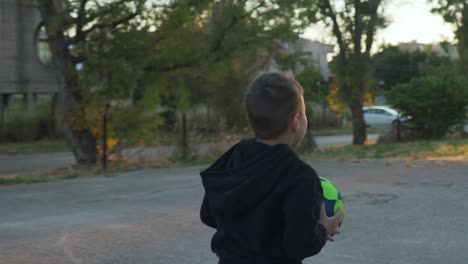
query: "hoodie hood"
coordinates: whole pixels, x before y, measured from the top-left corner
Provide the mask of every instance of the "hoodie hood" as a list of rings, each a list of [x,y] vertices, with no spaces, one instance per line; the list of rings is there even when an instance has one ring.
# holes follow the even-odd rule
[[[207,169],[201,172],[202,181],[205,189],[205,193],[209,203],[213,210],[225,216],[232,216],[248,213],[268,198],[275,187],[277,182],[288,176],[288,172],[298,158],[294,151],[288,145],[282,144],[270,146],[252,139],[248,140],[243,140],[234,146]]]

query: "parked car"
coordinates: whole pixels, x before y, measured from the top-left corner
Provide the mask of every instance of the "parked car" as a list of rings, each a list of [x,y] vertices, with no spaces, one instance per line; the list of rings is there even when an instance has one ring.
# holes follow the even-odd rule
[[[386,106],[367,106],[363,108],[364,114],[364,119],[367,125],[371,127],[383,127],[390,126],[396,122],[397,120],[404,121],[408,119],[407,117],[402,117],[396,110]]]

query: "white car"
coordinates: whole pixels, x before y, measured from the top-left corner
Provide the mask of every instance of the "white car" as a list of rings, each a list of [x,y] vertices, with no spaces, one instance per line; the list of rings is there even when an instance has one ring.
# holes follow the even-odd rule
[[[363,108],[364,114],[364,118],[365,122],[368,126],[375,127],[383,127],[390,126],[398,120],[404,121],[408,118],[403,118],[397,111],[389,107],[383,106],[367,106]]]

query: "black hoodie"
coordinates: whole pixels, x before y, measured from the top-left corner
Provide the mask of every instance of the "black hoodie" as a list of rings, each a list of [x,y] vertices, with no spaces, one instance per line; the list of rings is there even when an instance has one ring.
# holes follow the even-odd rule
[[[201,220],[207,225],[216,229],[211,244],[212,251],[217,254],[222,264],[279,264],[300,263],[304,258],[318,254],[326,242],[326,229],[318,223],[323,194],[319,178],[314,170],[304,162],[300,160],[294,151],[288,146],[282,144],[271,146],[252,140],[243,140],[229,150],[207,169],[201,173],[202,180],[205,190],[205,194],[200,212]]]

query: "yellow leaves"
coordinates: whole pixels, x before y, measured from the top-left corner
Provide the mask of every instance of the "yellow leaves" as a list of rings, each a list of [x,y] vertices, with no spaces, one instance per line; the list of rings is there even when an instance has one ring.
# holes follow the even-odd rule
[[[107,145],[108,153],[110,153],[114,151],[118,146],[118,144],[121,142],[115,137],[110,137],[110,135],[108,135],[107,141],[106,139]],[[102,139],[101,141],[97,141],[99,142],[97,146],[97,150],[100,155],[104,154],[103,153],[102,148],[103,148]]]
[[[334,80],[329,86],[329,94],[326,98],[328,104],[333,111],[340,117],[342,117],[344,113],[347,108],[344,102],[340,99],[339,90],[339,86],[337,80]]]

